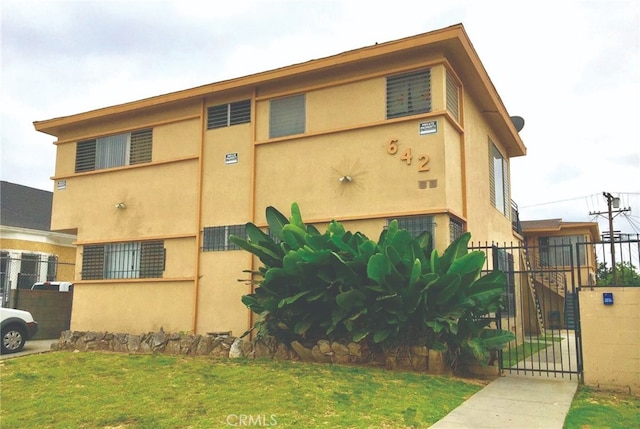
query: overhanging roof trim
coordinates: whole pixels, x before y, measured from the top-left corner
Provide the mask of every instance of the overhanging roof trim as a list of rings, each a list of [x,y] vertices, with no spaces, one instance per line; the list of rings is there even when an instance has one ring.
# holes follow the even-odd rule
[[[72,115],[34,122],[34,127],[38,131],[56,136],[60,128],[76,123],[112,115],[122,114],[139,109],[206,96],[218,92],[244,88],[324,69],[383,56],[402,51],[431,45],[458,42],[470,60],[477,77],[482,81],[483,85],[498,113],[502,118],[515,145],[515,149],[510,151],[509,156],[517,156],[526,154],[526,149],[510,119],[506,109],[469,39],[461,23],[440,29],[405,38],[369,46],[326,57],[237,78],[221,81],[183,90]]]

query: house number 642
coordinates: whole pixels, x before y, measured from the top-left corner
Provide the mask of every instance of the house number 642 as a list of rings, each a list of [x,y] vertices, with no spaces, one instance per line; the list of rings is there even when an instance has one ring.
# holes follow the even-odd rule
[[[429,156],[426,154],[420,154],[418,157],[418,171],[421,172],[429,171],[430,169],[428,165],[430,160]],[[397,139],[392,139],[387,142],[386,146],[386,150],[388,154],[393,155],[397,154],[399,149]],[[413,159],[412,150],[409,146],[401,153],[400,160],[405,162],[409,167],[411,164]]]

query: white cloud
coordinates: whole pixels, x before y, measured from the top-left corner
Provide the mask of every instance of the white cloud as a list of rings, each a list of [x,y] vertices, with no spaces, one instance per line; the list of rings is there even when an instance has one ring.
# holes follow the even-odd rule
[[[2,3],[2,179],[50,190],[54,163],[52,138],[34,131],[32,121],[52,118],[175,91],[335,54],[456,24],[462,22],[509,113],[525,117],[526,124],[521,134],[528,149],[528,156],[512,160],[512,195],[527,217],[562,217],[573,220],[589,220],[587,203],[573,198],[610,192],[640,193],[640,138],[638,126],[640,92],[639,65],[639,6],[636,0],[536,2],[454,0],[446,2],[322,0],[308,1],[245,0],[202,7],[202,3],[188,0],[109,1],[9,0]],[[569,203],[538,204],[569,199]]]

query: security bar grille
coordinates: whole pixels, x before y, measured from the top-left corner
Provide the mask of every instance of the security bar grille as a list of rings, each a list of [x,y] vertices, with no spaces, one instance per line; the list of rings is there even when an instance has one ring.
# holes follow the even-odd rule
[[[90,245],[84,246],[82,255],[83,263],[81,274],[82,280],[120,279],[135,278],[161,278],[166,265],[166,252],[163,240],[153,240],[151,241],[115,243],[100,245]]]
[[[240,250],[239,246],[229,240],[230,235],[238,236],[246,239],[246,230],[245,225],[226,225],[228,226],[205,227],[203,231],[203,251],[217,251]]]

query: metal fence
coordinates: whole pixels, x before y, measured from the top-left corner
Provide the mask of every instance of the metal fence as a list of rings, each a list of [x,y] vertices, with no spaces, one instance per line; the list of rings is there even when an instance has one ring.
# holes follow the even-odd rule
[[[579,255],[594,253],[596,263],[594,268],[585,277],[585,265],[581,263],[584,258],[578,258],[578,283],[580,287],[609,286],[640,286],[640,234],[632,234],[614,233],[614,235],[604,233],[601,241],[578,243],[575,251]]]
[[[73,281],[75,264],[60,262],[55,255],[50,255],[34,253],[20,253],[18,257],[7,252],[3,251],[0,254],[0,305],[3,307],[10,307],[11,290],[22,289],[31,289],[33,283],[51,281]]]

